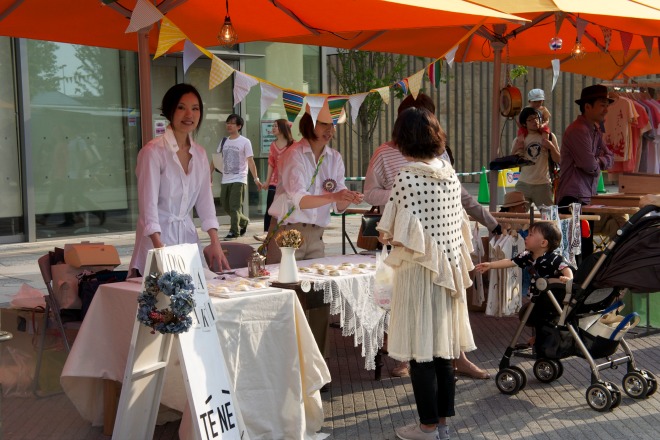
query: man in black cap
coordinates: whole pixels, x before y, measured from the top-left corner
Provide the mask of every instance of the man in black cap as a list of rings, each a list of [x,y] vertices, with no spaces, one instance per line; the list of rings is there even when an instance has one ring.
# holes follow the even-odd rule
[[[609,169],[613,164],[613,155],[604,142],[602,135],[601,126],[608,111],[608,105],[614,101],[609,98],[607,88],[601,85],[586,86],[582,91],[580,99],[575,101],[580,107],[581,113],[572,124],[568,126],[563,135],[560,164],[561,173],[556,196],[557,204],[560,208],[560,212],[569,212],[567,206],[572,203],[590,204],[592,196],[596,194],[598,181],[601,170]],[[582,240],[582,259],[593,253],[593,240],[591,236]]]

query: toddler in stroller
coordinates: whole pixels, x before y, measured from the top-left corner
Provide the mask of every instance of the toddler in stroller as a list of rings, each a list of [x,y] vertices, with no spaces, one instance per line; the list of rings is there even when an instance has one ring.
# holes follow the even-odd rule
[[[642,399],[652,395],[657,391],[657,377],[647,370],[638,369],[629,345],[622,337],[640,321],[635,312],[624,317],[617,313],[624,305],[618,300],[627,292],[656,292],[660,283],[659,267],[660,245],[660,216],[656,206],[641,209],[612,238],[604,251],[591,256],[580,265],[573,280],[543,279],[536,273],[534,283],[538,295],[534,296],[500,362],[495,384],[502,393],[513,395],[525,388],[527,381],[526,373],[522,368],[509,364],[513,356],[536,359],[533,369],[535,377],[543,383],[549,383],[561,377],[564,370],[560,359],[576,356],[586,359],[591,371],[591,384],[585,393],[588,405],[598,411],[607,411],[620,405],[623,391],[614,383],[601,379],[600,371],[626,365],[627,371],[622,380],[623,390],[631,398]],[[537,334],[534,353],[529,349],[518,349],[517,344],[527,321],[534,312],[537,318],[535,323]],[[613,357],[619,346],[624,352],[623,357]],[[544,299],[554,313],[545,310],[540,299]],[[606,358],[601,364],[595,363],[597,358]],[[533,311],[538,307],[540,314]]]

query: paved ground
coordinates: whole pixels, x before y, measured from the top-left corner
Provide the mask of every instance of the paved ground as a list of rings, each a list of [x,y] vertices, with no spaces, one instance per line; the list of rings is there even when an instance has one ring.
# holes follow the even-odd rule
[[[460,379],[457,384],[457,415],[450,420],[452,438],[465,439],[640,439],[657,440],[660,436],[660,393],[641,401],[624,396],[620,407],[610,412],[597,413],[586,404],[585,392],[589,384],[589,369],[583,359],[571,358],[564,361],[565,371],[563,377],[550,384],[541,384],[532,374],[532,361],[515,360],[528,374],[528,386],[514,397],[500,394],[493,381]],[[333,380],[331,390],[323,395],[325,421],[322,431],[334,439],[395,439],[393,429],[417,420],[410,379],[391,377],[390,372],[395,363],[387,357],[381,381],[373,381],[373,372],[364,370],[364,361],[360,354],[361,347],[353,347],[353,337],[342,337],[340,329],[331,329],[331,352],[328,361]],[[39,399],[23,392],[21,396],[15,395],[0,397],[0,439],[10,440],[35,439],[106,439],[99,428],[93,428],[83,421],[64,395]],[[16,292],[23,282],[42,289],[43,285],[36,264],[37,258],[56,245],[61,246],[65,241],[0,245],[0,299]],[[495,375],[505,347],[511,338],[517,325],[517,318],[492,318],[480,313],[471,313],[471,321],[479,350],[468,355],[472,360]],[[639,366],[660,374],[660,335],[629,339]],[[123,265],[127,264],[132,250],[133,234],[115,234],[96,238],[115,245],[119,251]],[[329,255],[341,254],[341,223],[339,217],[334,219],[325,237]],[[154,439],[177,439],[178,422],[171,422],[157,428]],[[625,372],[625,367],[603,373],[607,379],[619,385]],[[359,217],[348,217],[347,229],[351,237],[356,237]],[[0,368],[6,368],[9,362],[5,343],[0,354]],[[249,236],[260,231],[260,224],[255,222],[248,232]],[[14,322],[2,322],[3,329],[15,331]],[[29,360],[21,374],[29,376],[32,368]],[[241,241],[256,245],[256,241],[244,236]],[[33,351],[28,336],[24,349]]]

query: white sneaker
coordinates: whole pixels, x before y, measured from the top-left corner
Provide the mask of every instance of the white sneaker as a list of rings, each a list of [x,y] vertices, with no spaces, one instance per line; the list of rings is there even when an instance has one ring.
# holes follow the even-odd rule
[[[406,426],[394,429],[398,438],[404,440],[440,440],[439,433],[437,429],[430,432],[425,432],[421,430],[419,424],[415,423]]]
[[[263,242],[265,241],[267,234],[265,233],[263,234],[257,234],[253,235],[253,238],[258,241]]]
[[[450,438],[449,431],[449,427],[446,425],[442,425],[438,424],[437,428],[438,432],[438,439],[441,440],[449,440]]]

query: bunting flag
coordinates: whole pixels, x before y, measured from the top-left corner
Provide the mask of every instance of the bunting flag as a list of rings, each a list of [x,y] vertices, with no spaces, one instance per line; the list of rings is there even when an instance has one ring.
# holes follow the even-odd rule
[[[577,42],[581,42],[587,23],[587,21],[578,17],[576,18]]]
[[[281,96],[281,89],[265,82],[260,82],[261,94],[260,106],[261,110],[261,116],[262,118],[268,109],[277,98]]]
[[[164,15],[159,11],[155,5],[148,1],[144,0],[138,0],[131,15],[130,22],[124,33],[129,33],[136,32],[153,24],[164,18]]]
[[[385,86],[377,89],[375,89],[380,95],[383,101],[386,105],[389,105],[390,101],[390,90],[389,86]]]
[[[322,108],[326,100],[326,95],[308,95],[306,98],[310,110],[310,114],[312,118],[314,127],[316,126],[316,122],[318,115]]]
[[[551,92],[552,90],[553,92],[559,77],[560,69],[560,60],[558,59],[554,59],[551,61],[553,73],[553,80]]]
[[[424,73],[425,73],[425,69],[423,69],[408,77],[408,83],[410,88],[410,92],[415,100],[416,99],[420,89]]]
[[[362,93],[349,96],[349,101],[351,109],[351,116],[353,124],[355,124],[360,109],[362,105],[368,94],[368,92],[364,92],[366,93]]]
[[[163,16],[161,23],[157,49],[153,59],[155,59],[167,52],[170,48],[179,42],[187,38],[183,32],[167,18]]]
[[[603,34],[605,51],[607,52],[609,49],[609,44],[610,46],[612,32],[611,29],[603,26],[600,26],[601,30]]]
[[[433,63],[428,66],[428,74],[430,82],[437,88],[439,86],[441,77],[441,66],[442,60],[438,59]]]
[[[624,58],[625,58],[631,45],[632,40],[633,36],[631,33],[620,31],[620,36],[624,53]]]
[[[302,93],[292,90],[283,90],[282,95],[285,109],[289,122],[294,122],[299,113],[302,108],[304,97]]]
[[[257,85],[260,82],[251,76],[239,71],[234,71],[234,88],[233,90],[234,106],[238,105],[247,95],[253,86]]]
[[[653,44],[655,37],[649,36],[642,36],[643,41],[648,53],[648,54],[650,58],[652,54]]]
[[[214,55],[212,55],[212,60],[211,71],[209,77],[209,91],[224,81],[234,72],[234,69]]]
[[[192,63],[203,54],[201,48],[196,45],[189,40],[184,41],[183,61],[184,75]]]
[[[565,17],[565,13],[561,11],[555,13],[555,24],[556,30],[555,35],[558,35],[560,31],[561,26]]]
[[[403,91],[403,95],[406,96],[408,95],[408,80],[409,79],[405,78],[396,83],[395,86],[399,87]]]
[[[333,96],[328,96],[327,99],[328,106],[334,125],[338,123],[341,116],[343,112],[343,108],[345,105],[349,98],[346,96],[339,96],[335,95]],[[344,119],[345,121],[345,114]]]
[[[457,52],[459,46],[457,45],[444,55],[449,67],[451,68],[453,64],[456,52]]]

